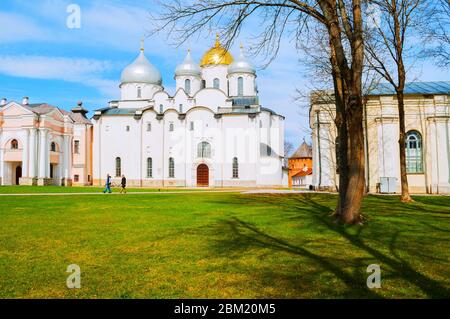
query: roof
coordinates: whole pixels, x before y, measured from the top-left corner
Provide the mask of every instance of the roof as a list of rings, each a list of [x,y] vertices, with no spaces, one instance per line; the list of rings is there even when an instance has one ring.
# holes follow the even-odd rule
[[[405,87],[404,94],[450,94],[450,81],[437,81],[435,82],[414,82],[406,83]],[[368,96],[385,95],[391,95],[395,94],[395,91],[391,84],[387,83],[380,83]]]
[[[232,105],[235,106],[246,106],[255,105],[259,105],[259,100],[257,96],[253,97],[238,97],[232,98]]]
[[[298,177],[307,176],[312,174],[312,168],[307,168],[307,170],[302,170],[297,173],[298,174],[293,175],[293,177]]]
[[[138,109],[139,110],[141,109],[133,108],[109,108],[105,110],[98,110],[102,112],[102,115],[134,115]]]
[[[26,109],[38,115],[44,115],[49,113],[55,110],[55,109],[59,110],[62,114],[68,116],[76,123],[88,124],[92,124],[90,120],[86,118],[82,115],[78,113],[76,113],[70,112],[49,104],[45,103],[34,103],[32,104],[26,104],[28,105],[20,104],[20,105]]]
[[[290,158],[292,159],[297,158],[312,158],[312,147],[309,145],[304,141],[303,142],[299,147],[293,154]]]

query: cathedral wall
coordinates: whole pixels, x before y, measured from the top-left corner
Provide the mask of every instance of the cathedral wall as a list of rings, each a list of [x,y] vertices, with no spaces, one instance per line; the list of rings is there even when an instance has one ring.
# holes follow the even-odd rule
[[[235,73],[228,75],[229,87],[229,95],[232,96],[238,96],[238,78],[241,77],[243,78],[243,96],[255,96],[257,95],[256,88],[256,76],[252,74],[246,73]]]
[[[220,86],[219,87],[223,92],[227,94],[228,90],[227,79],[228,69],[228,65],[208,65],[203,67],[202,68],[202,79],[205,80],[206,84],[205,88],[213,88],[214,86],[214,78],[218,78],[220,82]]]

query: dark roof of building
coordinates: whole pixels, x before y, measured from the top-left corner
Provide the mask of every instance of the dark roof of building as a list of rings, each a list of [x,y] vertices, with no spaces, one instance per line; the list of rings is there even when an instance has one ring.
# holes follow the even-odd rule
[[[404,94],[450,94],[450,81],[437,81],[435,82],[414,82],[406,83],[404,91]],[[384,95],[391,95],[395,94],[395,91],[391,84],[387,83],[380,83],[377,88],[370,92],[369,96]]]
[[[56,109],[60,111],[63,115],[69,116],[75,123],[90,124],[92,124],[90,120],[85,117],[81,114],[77,113],[73,113],[62,109],[52,105],[45,103],[34,103],[32,104],[26,104],[28,105],[21,104],[22,106],[23,107],[29,110],[38,115],[43,115],[47,114]]]
[[[312,147],[309,145],[304,141],[303,142],[295,152],[290,157],[291,159],[300,158],[312,158]]]

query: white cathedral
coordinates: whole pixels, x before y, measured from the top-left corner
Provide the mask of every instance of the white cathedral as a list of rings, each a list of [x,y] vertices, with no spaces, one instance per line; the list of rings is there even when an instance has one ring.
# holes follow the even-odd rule
[[[160,71],[145,57],[143,45],[137,59],[121,73],[121,100],[109,102],[108,107],[95,111],[93,119],[93,183],[100,186],[109,173],[117,184],[121,176],[126,175],[129,186],[244,187],[267,186],[282,186],[285,175],[282,165],[284,153],[284,117],[267,108],[262,107],[259,103],[255,68],[245,56],[242,46],[237,60],[222,46],[217,37],[215,45],[205,53],[199,66],[193,59],[189,51],[185,59],[175,70],[176,93],[172,96],[164,90]]]

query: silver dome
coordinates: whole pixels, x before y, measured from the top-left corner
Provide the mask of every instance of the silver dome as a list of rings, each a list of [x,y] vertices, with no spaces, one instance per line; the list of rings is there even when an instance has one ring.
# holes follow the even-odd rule
[[[243,46],[241,44],[240,50],[240,54],[238,58],[234,60],[234,62],[229,66],[228,71],[229,74],[236,73],[248,73],[255,74],[256,70],[252,63],[245,57],[244,52]]]
[[[162,85],[162,77],[160,71],[153,65],[149,61],[144,55],[144,51],[145,50],[141,49],[141,53],[135,61],[124,69],[121,76],[121,83],[145,83],[149,84]]]
[[[189,49],[188,52],[182,64],[178,65],[176,68],[175,72],[175,76],[200,76],[201,74],[201,70],[199,66],[195,63],[196,62],[192,59],[191,54]]]

